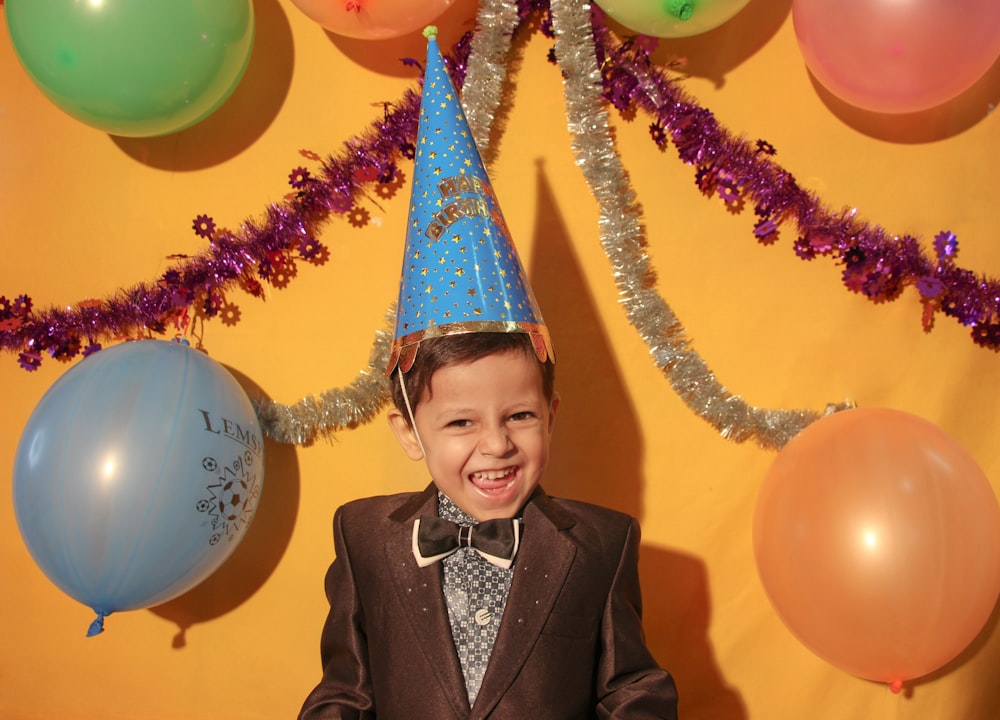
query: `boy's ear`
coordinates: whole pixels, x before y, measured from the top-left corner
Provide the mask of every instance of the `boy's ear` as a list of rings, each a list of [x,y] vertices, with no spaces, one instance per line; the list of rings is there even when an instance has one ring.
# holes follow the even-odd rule
[[[548,431],[550,435],[553,431],[556,415],[560,402],[560,397],[557,391],[555,392],[550,403],[548,423]]]
[[[400,445],[408,457],[413,460],[419,460],[423,459],[423,454],[415,431],[409,424],[405,415],[396,408],[392,408],[388,414],[388,421]]]

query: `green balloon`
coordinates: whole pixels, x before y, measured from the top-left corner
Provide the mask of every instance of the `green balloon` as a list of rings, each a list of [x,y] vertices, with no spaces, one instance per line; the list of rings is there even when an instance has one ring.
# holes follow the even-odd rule
[[[252,51],[254,36],[253,0],[5,0],[6,22],[16,54],[31,78],[51,101],[75,119],[113,135],[137,137],[159,136],[182,130],[203,120],[221,106],[241,80]]]
[[[593,0],[610,17],[630,30],[653,37],[670,38],[679,38],[697,35],[713,29],[728,21],[743,9],[752,0]],[[835,0],[829,0],[833,5]]]

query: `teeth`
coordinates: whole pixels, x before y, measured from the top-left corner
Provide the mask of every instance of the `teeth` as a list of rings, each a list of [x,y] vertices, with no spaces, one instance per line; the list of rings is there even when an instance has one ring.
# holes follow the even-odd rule
[[[471,475],[473,481],[490,481],[502,479],[508,476],[512,471],[511,467],[503,470],[483,472],[476,472]]]

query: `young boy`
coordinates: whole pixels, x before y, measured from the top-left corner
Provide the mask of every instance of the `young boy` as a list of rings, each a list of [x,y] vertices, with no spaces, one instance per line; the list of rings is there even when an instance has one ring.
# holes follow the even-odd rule
[[[336,558],[325,581],[331,609],[322,637],[323,679],[304,704],[301,718],[397,718],[408,720],[458,718],[628,718],[676,718],[676,694],[671,677],[657,666],[643,642],[637,562],[639,531],[635,520],[617,512],[584,503],[551,498],[540,488],[558,401],[552,387],[553,363],[539,363],[527,333],[470,333],[425,340],[405,380],[415,423],[411,424],[402,392],[394,381],[396,405],[388,417],[401,445],[411,459],[425,459],[434,483],[422,492],[352,501],[338,510],[335,519]],[[466,526],[493,519],[518,518],[518,545],[513,565],[499,568],[467,545],[436,563],[420,567],[413,529],[419,519],[438,516]]]
[[[448,720],[676,719],[676,694],[673,678],[658,666],[644,644],[637,562],[640,531],[634,518],[596,505],[548,497],[540,486],[559,400],[554,390],[554,359],[547,331],[521,267],[434,40],[431,36],[395,340],[389,365],[395,407],[389,413],[389,423],[408,457],[426,462],[432,482],[424,491],[356,500],[338,508],[334,520],[335,559],[325,578],[330,610],[320,641],[324,677],[304,702],[300,719]]]

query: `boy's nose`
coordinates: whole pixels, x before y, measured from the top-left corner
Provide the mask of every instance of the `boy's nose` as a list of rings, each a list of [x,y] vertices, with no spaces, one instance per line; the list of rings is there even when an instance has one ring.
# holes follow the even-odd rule
[[[506,428],[502,425],[496,427],[484,429],[479,440],[479,450],[481,454],[492,456],[502,456],[506,454],[511,446],[510,439]]]

